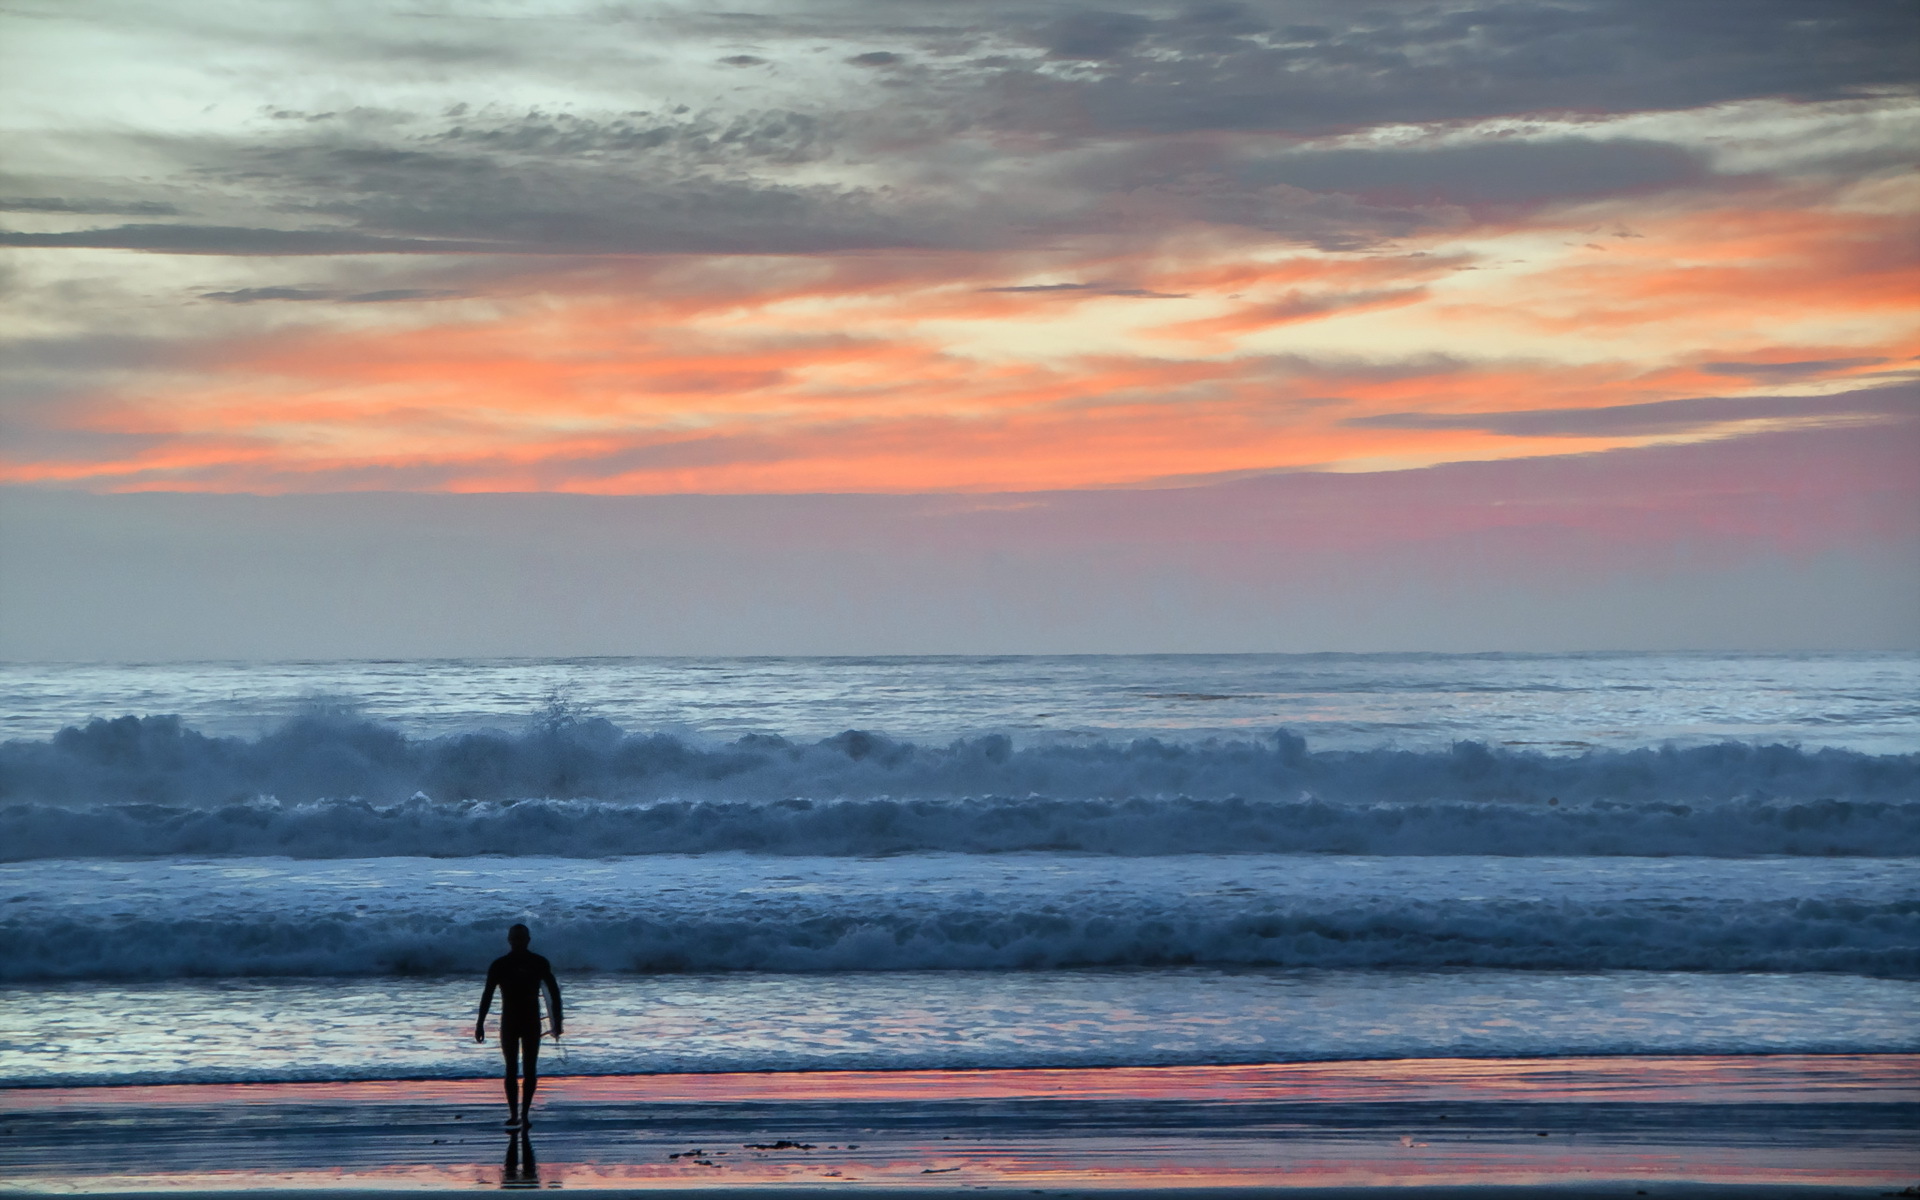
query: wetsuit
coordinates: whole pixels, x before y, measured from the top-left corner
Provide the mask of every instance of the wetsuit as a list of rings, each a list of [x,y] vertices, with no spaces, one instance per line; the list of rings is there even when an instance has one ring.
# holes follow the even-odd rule
[[[504,1079],[509,1107],[525,1113],[537,1083],[537,1063],[542,1032],[539,1007],[539,993],[542,986],[547,989],[553,1030],[557,1036],[563,1027],[560,989],[547,958],[518,947],[493,962],[489,968],[480,1008],[480,1020],[483,1024],[496,988],[500,992],[502,1005],[498,1034],[504,1061]],[[519,1075],[524,1074],[524,1096],[517,1084]]]

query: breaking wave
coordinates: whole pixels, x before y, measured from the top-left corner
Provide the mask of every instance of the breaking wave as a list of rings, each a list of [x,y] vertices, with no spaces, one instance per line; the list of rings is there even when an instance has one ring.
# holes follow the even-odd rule
[[[206,737],[171,717],[126,717],[65,729],[48,741],[0,744],[0,857],[13,861],[50,857],[289,854],[304,857],[523,854],[587,857],[728,851],[806,855],[1064,850],[1126,855],[1251,851],[1277,853],[1576,855],[1909,855],[1920,853],[1920,756],[1738,743],[1555,755],[1462,742],[1445,751],[1315,751],[1284,730],[1261,740],[1021,746],[995,735],[927,747],[855,730],[806,745],[759,735],[712,747],[664,735],[632,735],[596,719],[515,734],[490,732],[417,740],[367,720],[304,717],[258,739]]]
[[[540,946],[564,969],[656,972],[1001,969],[1192,965],[1336,968],[1462,968],[1810,972],[1920,978],[1920,913],[1912,903],[1868,905],[1847,914],[1793,914],[1790,905],[1756,905],[1752,911],[1656,913],[1628,908],[1473,905],[1385,910],[1379,907],[1220,916],[1148,914],[1131,921],[1109,915],[955,914],[946,919],[879,913],[824,918],[783,928],[765,921],[545,921]],[[438,928],[417,919],[389,922],[175,922],[156,919],[106,928],[77,928],[58,922],[34,931],[0,930],[8,950],[0,980],[418,974],[472,971],[497,949],[499,929]]]
[[[1096,861],[1041,854],[1013,864],[962,856],[882,860],[848,872],[828,860],[798,860],[791,875],[770,878],[765,859],[680,860],[657,872],[647,859],[600,866],[521,858],[507,875],[410,862],[385,871],[368,862],[298,867],[281,858],[187,867],[123,862],[87,876],[108,892],[82,901],[51,878],[73,864],[45,864],[41,890],[0,923],[0,980],[473,973],[497,953],[504,924],[524,917],[537,927],[539,948],[563,969],[625,972],[990,970],[1197,965],[1254,967],[1825,972],[1920,978],[1920,898],[1885,894],[1891,864],[1698,862],[1663,877],[1632,866],[1531,859],[1523,869],[1485,859],[1429,859],[1403,866],[1380,860],[1269,859],[1250,873],[1235,856],[1155,861],[1102,870]]]
[[[417,800],[384,807],[355,800],[286,805],[267,800],[203,809],[155,805],[59,806],[19,803],[0,810],[0,845],[7,860],[109,856],[287,855],[302,858],[504,855],[582,857],[739,851],[783,855],[863,856],[935,851],[990,853],[1043,850],[1129,855],[1212,853],[1302,853],[1404,855],[1740,856],[1811,855],[1905,856],[1920,853],[1920,803],[1822,801],[1790,803],[1526,805],[1454,802],[1344,806],[1323,801],[1071,800],[1031,799],[778,801],[771,804],[673,801],[639,805],[589,801],[441,802]]]
[[[1792,904],[1757,905],[1750,911],[1656,913],[1627,906],[1492,905],[1410,906],[1393,912],[1380,906],[1220,916],[1144,914],[1131,921],[1108,915],[951,913],[946,919],[888,913],[846,914],[781,927],[768,921],[551,920],[542,925],[542,946],[569,969],[658,972],[1002,969],[1193,964],[1333,968],[1523,968],[1527,969],[1829,972],[1906,977],[1920,976],[1920,912],[1912,903],[1863,906],[1874,911],[1794,914]],[[498,930],[446,929],[413,919],[391,922],[246,923],[145,921],[82,931],[56,923],[31,935],[10,936],[4,976],[11,979],[432,973],[466,969],[496,948]]]

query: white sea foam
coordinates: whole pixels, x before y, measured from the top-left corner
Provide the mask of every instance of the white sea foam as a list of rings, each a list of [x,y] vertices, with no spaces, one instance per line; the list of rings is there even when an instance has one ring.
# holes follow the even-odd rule
[[[1798,654],[1398,654],[502,659],[101,664],[0,663],[0,738],[47,738],[63,727],[125,712],[174,713],[203,733],[257,735],[312,708],[315,697],[344,698],[360,711],[418,738],[522,726],[555,695],[623,727],[723,741],[772,732],[806,743],[855,727],[927,744],[1002,732],[1034,745],[1051,740],[1246,737],[1284,726],[1304,734],[1316,749],[1363,750],[1385,745],[1432,751],[1463,739],[1570,749],[1771,741],[1899,754],[1920,748],[1920,653]]]
[[[1258,740],[1021,746],[997,734],[928,747],[855,730],[805,745],[759,735],[716,746],[660,735],[630,735],[599,719],[514,734],[484,732],[418,740],[362,719],[307,716],[256,739],[203,736],[170,717],[101,719],[45,740],[0,745],[0,854],[6,858],[287,853],[308,856],[527,854],[591,856],[729,851],[811,855],[1058,849],[1129,855],[1243,851],[1389,854],[1784,855],[1911,855],[1920,853],[1920,756],[1738,743],[1555,755],[1461,742],[1444,751],[1316,751],[1285,731]]]
[[[1030,853],[1019,856],[919,855],[879,859],[662,856],[601,861],[542,858],[301,862],[283,859],[45,861],[8,867],[0,930],[0,980],[476,972],[495,954],[507,923],[529,920],[543,950],[565,969],[650,972],[995,969],[1198,964],[1301,967],[1601,969],[1821,972],[1920,978],[1920,901],[1911,884],[1911,862],[1879,859],[1821,860],[1381,858],[1223,855],[1130,859]]]
[[[571,1075],[729,1071],[1121,1066],[1478,1056],[1911,1052],[1920,1048],[1920,982],[1853,977],[1731,973],[1232,970],[1177,968],[1115,971],[657,975],[561,973],[568,1015],[564,1064],[551,1042],[541,1061],[548,1072]],[[477,978],[413,976],[15,985],[7,990],[7,1017],[34,1036],[0,1040],[0,1086],[474,1077],[498,1072],[498,1051],[471,1041]],[[1687,1086],[1726,1085],[1724,1070]],[[1470,1090],[1485,1086],[1484,1074],[1469,1072]]]

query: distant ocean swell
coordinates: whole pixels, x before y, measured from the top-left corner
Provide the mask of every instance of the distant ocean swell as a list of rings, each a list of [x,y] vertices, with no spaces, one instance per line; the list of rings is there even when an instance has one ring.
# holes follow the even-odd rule
[[[538,918],[542,950],[564,968],[646,972],[1002,969],[1191,965],[1344,968],[1519,968],[1523,969],[1829,972],[1920,978],[1920,901],[1815,903],[1786,900],[1659,905],[1624,902],[1350,900],[1316,902],[1297,898],[1283,905],[1225,910],[1188,907],[1169,899],[1129,906],[1057,904],[1045,912],[960,903],[922,908],[824,911],[549,915]],[[500,921],[418,911],[366,915],[281,913],[271,918],[236,915],[0,924],[0,981],[221,976],[432,974],[479,969],[497,950]]]

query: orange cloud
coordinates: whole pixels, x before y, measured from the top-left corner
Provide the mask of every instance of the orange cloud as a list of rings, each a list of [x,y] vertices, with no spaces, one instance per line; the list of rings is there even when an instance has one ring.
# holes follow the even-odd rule
[[[1639,213],[1633,237],[1593,238],[1571,223],[1454,231],[1388,253],[1307,251],[1198,236],[1131,253],[1090,246],[1015,257],[951,253],[764,259],[676,257],[563,267],[396,327],[314,311],[303,323],[205,344],[146,383],[78,399],[47,420],[84,449],[22,453],[0,463],[0,481],[100,488],[280,491],[368,488],[602,492],[1002,491],[1114,486],[1286,469],[1358,470],[1556,454],[1722,435],[1760,426],[1736,414],[1648,430],[1460,423],[1461,415],[1596,410],[1908,371],[1920,346],[1911,216],[1778,197],[1744,207]],[[1501,258],[1527,238],[1542,261],[1515,270]]]
[[[1498,306],[1461,301],[1444,306],[1446,318],[1466,323],[1493,321],[1524,323],[1550,333],[1576,335],[1595,329],[1649,329],[1664,341],[1767,331],[1805,320],[1893,319],[1912,329],[1920,309],[1920,220],[1914,213],[1800,207],[1779,196],[1773,204],[1684,212],[1635,222],[1636,237],[1582,243],[1575,254],[1513,287]]]

